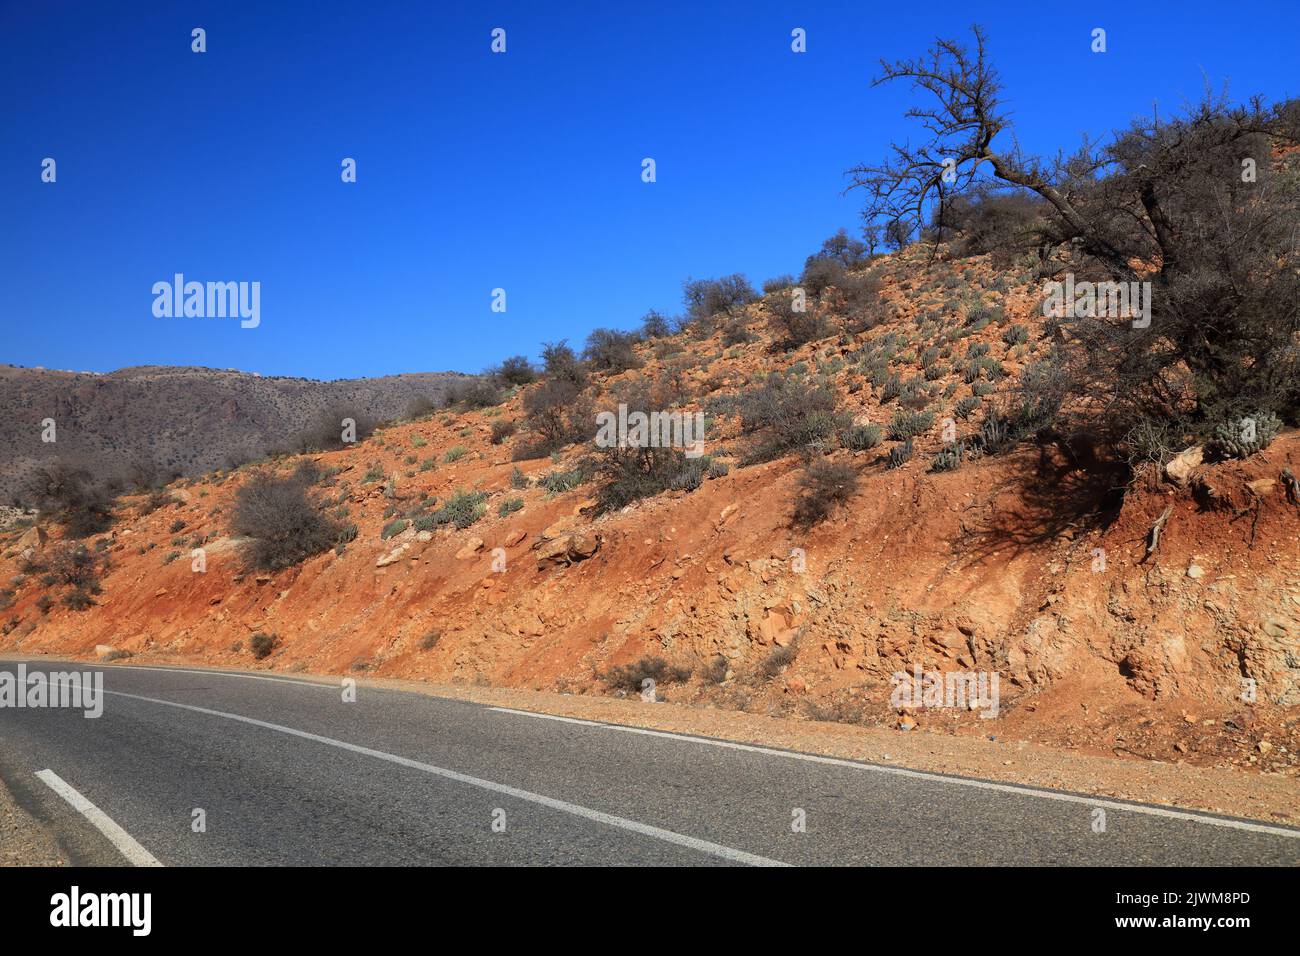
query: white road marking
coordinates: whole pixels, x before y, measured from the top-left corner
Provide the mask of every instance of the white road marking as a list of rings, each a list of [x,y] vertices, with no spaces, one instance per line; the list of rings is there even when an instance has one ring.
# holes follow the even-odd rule
[[[48,768],[34,774],[57,794],[79,812],[115,846],[129,862],[136,866],[159,867],[164,865],[109,817],[78,791]]]
[[[421,771],[451,780],[543,806],[589,820],[654,838],[730,861],[755,866],[789,866],[783,862],[588,808],[557,799],[378,750],[297,729],[244,716],[192,705],[127,693],[105,690],[105,694],[156,704],[227,719],[297,737]]]
[[[293,679],[232,672],[210,669],[193,669],[173,667],[158,667],[127,664],[129,665],[115,665],[114,669],[129,671],[154,671],[168,673],[180,673],[257,680],[304,686],[338,690],[340,685],[326,682],[320,682],[302,679]]]
[[[494,711],[542,719],[558,720],[612,730],[658,737],[729,749],[801,760],[866,771],[882,773],[1018,795],[1036,797],[1168,818],[1295,839],[1300,838],[1300,830],[1209,816],[1197,813],[1142,804],[1132,804],[1025,786],[1014,785],[861,762],[845,759],[778,749],[718,739],[539,713],[501,707],[490,707]]]

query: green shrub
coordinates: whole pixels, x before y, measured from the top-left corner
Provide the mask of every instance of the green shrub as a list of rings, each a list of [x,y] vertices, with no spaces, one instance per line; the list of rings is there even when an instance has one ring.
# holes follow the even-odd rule
[[[381,540],[386,540],[406,530],[408,523],[407,519],[399,518],[390,522],[384,526],[381,532]]]
[[[897,410],[889,423],[888,436],[892,441],[903,441],[924,433],[932,427],[935,418],[934,413]]]
[[[841,431],[841,443],[844,448],[857,451],[862,450],[868,450],[879,445],[882,439],[881,429],[877,425],[871,424],[855,425]]]
[[[711,462],[708,457],[688,458],[679,449],[648,447],[615,447],[602,450],[597,466],[600,483],[596,496],[601,513],[617,510],[635,501],[670,490],[692,491],[699,487]]]
[[[895,374],[890,374],[880,389],[880,393],[879,400],[881,404],[886,404],[900,397],[903,393],[903,387],[902,382],[899,376]]]
[[[486,494],[479,492],[469,492],[458,490],[453,495],[432,517],[439,524],[450,524],[459,529],[467,528],[478,520],[486,511]]]
[[[826,440],[847,424],[845,416],[837,412],[836,395],[824,384],[812,385],[808,382],[772,373],[761,386],[743,392],[738,399],[742,433],[755,436],[747,460],[751,462],[770,461],[798,448],[805,448]]]
[[[559,471],[550,473],[540,478],[538,484],[546,490],[551,495],[560,494],[574,489],[589,479],[588,469],[584,463],[579,463],[577,466],[567,471]]]
[[[522,509],[524,505],[522,498],[515,497],[503,500],[498,507],[498,513],[500,517],[505,517]]]

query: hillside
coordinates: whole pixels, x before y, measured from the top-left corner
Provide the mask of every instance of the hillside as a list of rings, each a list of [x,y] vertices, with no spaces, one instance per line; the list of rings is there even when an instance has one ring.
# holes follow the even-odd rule
[[[336,407],[354,409],[381,422],[405,414],[415,399],[437,402],[447,381],[459,378],[455,373],[422,373],[327,382],[206,368],[141,366],[100,374],[0,366],[0,405],[8,410],[0,427],[0,501],[8,503],[21,488],[23,477],[33,465],[57,457],[83,465],[99,475],[124,475],[133,464],[150,463],[189,477],[257,457],[294,440],[319,414]],[[42,442],[42,422],[51,417],[56,423],[56,443]]]
[[[1282,472],[1300,470],[1300,434],[1290,429],[1253,457],[1171,471],[1148,465],[1130,477],[1066,440],[1071,409],[1064,409],[1059,433],[979,446],[980,418],[1021,389],[1064,332],[1042,319],[1039,281],[1028,265],[996,271],[986,256],[932,261],[918,245],[841,278],[820,297],[821,335],[790,350],[775,347],[769,320],[782,292],[730,310],[729,319],[635,345],[637,368],[593,374],[587,393],[606,406],[627,395],[673,392],[676,407],[705,413],[707,461],[692,480],[615,508],[603,507],[600,451],[581,441],[545,457],[512,461],[526,437],[494,443],[494,423],[525,423],[532,386],[513,390],[498,407],[445,411],[385,427],[354,448],[316,455],[320,507],[356,529],[355,538],[283,571],[248,570],[229,524],[234,494],[260,466],[288,474],[297,457],[207,474],[172,485],[175,502],[149,512],[142,496],[122,499],[113,529],[89,545],[108,558],[94,605],[81,612],[55,602],[64,592],[41,581],[41,557],[57,545],[20,526],[6,534],[0,573],[12,582],[0,649],[89,656],[104,644],[137,659],[393,677],[631,696],[645,673],[658,677],[658,696],[686,705],[1045,743],[1086,752],[1295,775],[1300,713],[1300,512]],[[829,389],[854,439],[816,439],[757,461],[743,395],[779,377],[803,395]],[[999,716],[891,704],[891,674],[916,669],[996,672],[1002,686]],[[810,527],[795,520],[804,456],[850,468],[858,483],[843,503]],[[299,394],[290,385],[233,378],[203,406],[211,429]],[[103,403],[97,382],[83,380],[74,407],[107,425],[136,403]],[[903,440],[865,437],[871,424],[887,435],[905,406],[922,414],[910,459],[894,453]],[[142,413],[155,414],[191,378],[152,371]],[[971,453],[949,471],[937,462],[948,417]],[[457,492],[476,493],[463,528],[438,517]],[[192,547],[202,547],[207,570],[191,570]]]

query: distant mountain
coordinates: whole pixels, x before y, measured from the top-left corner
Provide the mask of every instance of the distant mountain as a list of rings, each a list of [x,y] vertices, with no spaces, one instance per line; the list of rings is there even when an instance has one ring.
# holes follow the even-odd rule
[[[102,374],[0,366],[0,486],[0,501],[10,502],[35,464],[59,458],[82,464],[101,476],[122,475],[135,464],[150,463],[191,476],[265,454],[268,450],[285,447],[331,410],[345,411],[358,420],[384,421],[405,415],[416,401],[438,401],[449,383],[468,377],[454,372],[415,373],[373,378],[323,381],[196,367],[139,366]],[[54,419],[56,441],[42,441],[43,420]]]

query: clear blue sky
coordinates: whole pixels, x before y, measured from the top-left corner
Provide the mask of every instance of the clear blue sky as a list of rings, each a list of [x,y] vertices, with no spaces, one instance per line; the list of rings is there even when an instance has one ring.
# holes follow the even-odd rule
[[[870,88],[879,58],[918,55],[936,34],[957,35],[974,19],[986,26],[1023,146],[1048,153],[1121,125],[1157,100],[1165,110],[1200,95],[1205,79],[1230,80],[1233,97],[1296,95],[1300,6],[1293,2],[991,3],[640,3],[234,2],[2,2],[0,6],[0,273],[4,290],[2,363],[102,371],[136,364],[192,364],[328,378],[449,369],[474,371],[510,353],[534,354],[543,339],[581,341],[593,326],[634,327],[645,310],[679,311],[681,279],[743,271],[754,281],[799,269],[805,256],[838,227],[858,228],[859,198],[841,195],[846,167],[882,157],[889,141],[905,135],[906,88]],[[178,272],[190,279],[261,281],[261,327],[242,330],[235,319],[154,318],[151,286]],[[358,184],[340,182],[341,158],[358,160]],[[1089,52],[1093,27],[1108,30],[1108,53]],[[507,54],[488,50],[493,27],[507,29]],[[807,29],[808,53],[789,50],[793,27]],[[190,30],[206,28],[208,52],[191,53]],[[494,287],[507,289],[507,313],[489,311]],[[40,163],[56,158],[58,183],[42,184]],[[641,159],[656,159],[658,182],[641,182]]]

